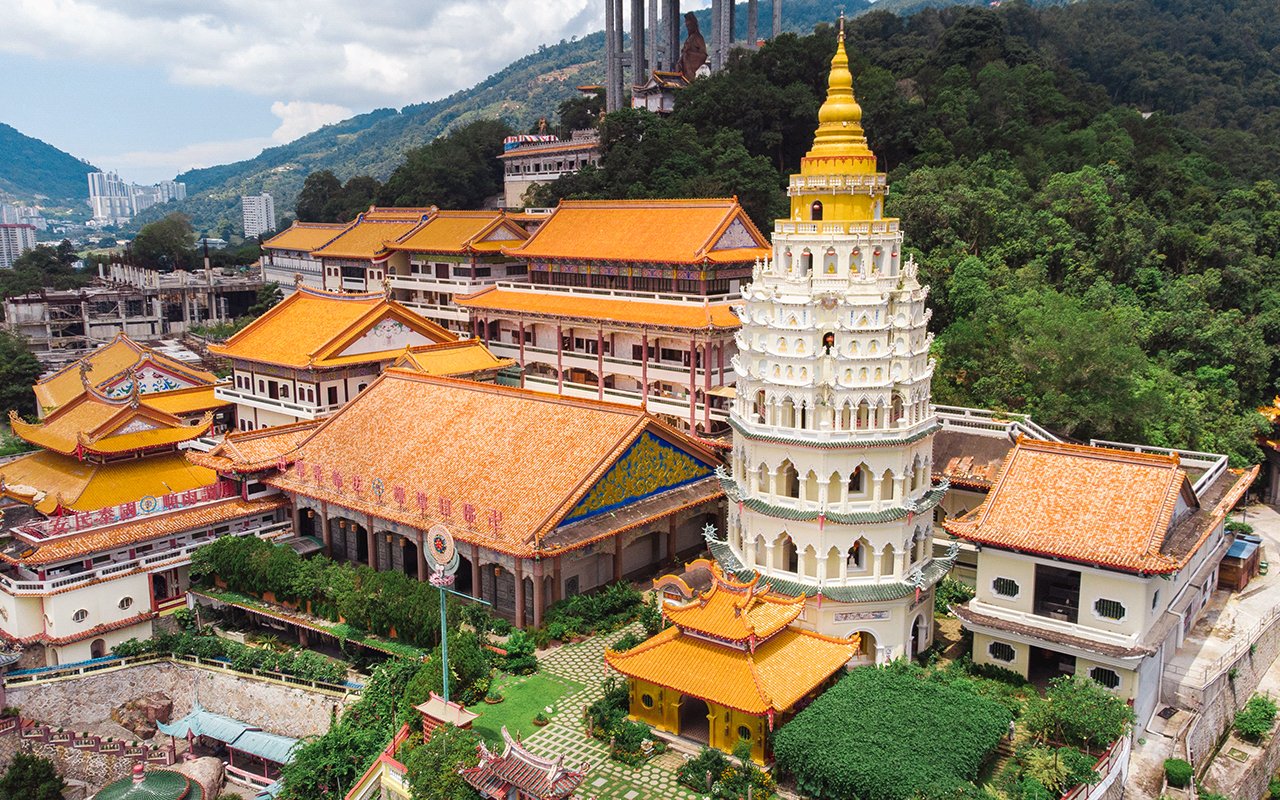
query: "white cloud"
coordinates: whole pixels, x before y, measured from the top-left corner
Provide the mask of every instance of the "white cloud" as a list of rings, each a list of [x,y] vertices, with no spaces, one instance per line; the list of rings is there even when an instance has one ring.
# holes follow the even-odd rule
[[[88,159],[93,163],[110,165],[110,169],[118,172],[128,180],[147,183],[168,179],[186,170],[223,164],[254,157],[264,149],[279,143],[272,139],[255,137],[237,140],[193,143],[173,150],[142,150],[119,153],[97,154]]]
[[[271,98],[364,110],[433,100],[467,87],[542,45],[601,29],[604,4],[596,0],[425,0],[416,4],[397,0],[275,0],[204,0],[200,3],[153,0],[0,0],[0,16],[6,27],[0,50],[28,56],[109,60],[165,69],[171,80],[180,85],[229,88]]]
[[[286,144],[322,127],[351,117],[353,113],[352,109],[339,105],[295,100],[289,102],[275,101],[271,107],[271,112],[281,119],[281,124],[273,133],[271,139],[278,144]]]

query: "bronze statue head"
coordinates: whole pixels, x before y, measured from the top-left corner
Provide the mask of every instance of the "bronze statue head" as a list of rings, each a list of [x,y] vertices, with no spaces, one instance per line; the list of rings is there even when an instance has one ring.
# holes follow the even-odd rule
[[[696,16],[693,12],[687,12],[684,17],[688,35],[700,34],[699,25]]]

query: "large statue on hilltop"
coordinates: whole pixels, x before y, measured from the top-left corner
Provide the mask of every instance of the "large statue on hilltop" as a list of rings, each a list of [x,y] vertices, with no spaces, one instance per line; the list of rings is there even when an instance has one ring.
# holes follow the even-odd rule
[[[696,16],[690,12],[685,14],[685,21],[687,32],[687,37],[682,47],[677,69],[687,81],[692,82],[698,71],[707,61],[708,53],[705,41],[700,32]]]

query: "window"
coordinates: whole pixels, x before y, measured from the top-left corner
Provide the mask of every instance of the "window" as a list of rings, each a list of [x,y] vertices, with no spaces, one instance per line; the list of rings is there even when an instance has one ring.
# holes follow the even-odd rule
[[[123,610],[129,609],[132,605],[134,601],[132,597],[124,597],[118,602],[118,607]]]
[[[327,395],[328,405],[333,406],[338,404],[338,390],[336,386],[327,387]]]
[[[1103,667],[1092,667],[1089,672],[1089,677],[1095,681],[1110,689],[1116,689],[1120,683],[1120,676],[1114,670]]]
[[[643,694],[641,697],[641,702],[644,707],[650,709],[654,707],[654,701],[653,697],[649,694]]]
[[[1099,616],[1107,619],[1116,620],[1120,620],[1124,618],[1126,614],[1125,608],[1120,602],[1107,599],[1098,599],[1094,605],[1095,613]]]
[[[995,595],[1003,597],[1013,598],[1018,596],[1020,589],[1019,584],[1012,579],[1004,577],[996,577],[992,582],[992,590]]]
[[[1008,663],[1013,661],[1016,654],[1014,648],[1010,645],[1004,642],[997,641],[989,643],[988,650],[991,657],[999,661]]]
[[[752,737],[750,729],[744,725],[740,725],[737,730],[739,738],[744,741],[750,741]]]
[[[89,612],[85,609],[80,609],[75,611],[72,617],[73,621],[79,623],[84,621],[87,619]]]

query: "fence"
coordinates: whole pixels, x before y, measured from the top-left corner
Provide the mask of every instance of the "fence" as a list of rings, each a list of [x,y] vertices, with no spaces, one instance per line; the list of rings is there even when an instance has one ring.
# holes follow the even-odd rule
[[[1204,689],[1239,661],[1280,618],[1280,606],[1272,606],[1263,615],[1246,633],[1233,633],[1231,649],[1213,661],[1202,664],[1195,664],[1188,668],[1183,668],[1171,663],[1165,666],[1166,673],[1177,676],[1181,679],[1179,683],[1191,689]]]
[[[24,744],[40,743],[79,751],[133,759],[142,762],[167,766],[175,762],[175,751],[173,747],[107,738],[85,732],[66,731],[17,717],[0,718],[0,735],[18,734]]]
[[[1093,784],[1080,784],[1062,796],[1061,800],[1091,800],[1105,796],[1110,787],[1118,781],[1123,781],[1127,770],[1131,746],[1129,736],[1125,735],[1112,744],[1095,765],[1094,770],[1101,778]]]

